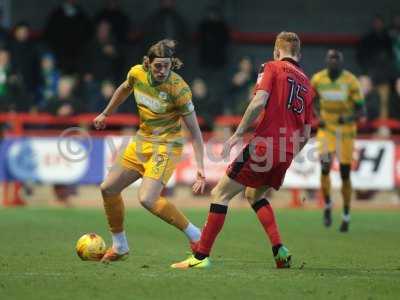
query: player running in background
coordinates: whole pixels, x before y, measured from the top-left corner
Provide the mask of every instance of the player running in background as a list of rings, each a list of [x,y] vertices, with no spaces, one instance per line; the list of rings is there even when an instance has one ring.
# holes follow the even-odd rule
[[[342,181],[342,186],[341,191],[343,199],[343,217],[340,229],[341,233],[349,231],[350,213],[350,205],[352,193],[350,174],[353,152],[354,140],[356,136],[356,122],[365,118],[365,109],[363,97],[358,80],[353,74],[348,71],[343,69],[343,54],[337,50],[332,49],[327,52],[326,58],[327,68],[317,73],[312,77],[311,82],[316,94],[316,98],[314,102],[316,105],[316,112],[319,117],[320,123],[317,135],[317,140],[319,144],[319,150],[321,162],[321,187],[325,202],[324,215],[324,225],[328,227],[332,224],[331,210],[332,206],[331,197],[331,190],[330,171],[334,155],[335,153],[340,164],[340,173]]]
[[[191,99],[192,95],[190,89],[183,79],[172,70],[179,69],[182,64],[180,60],[175,57],[175,42],[171,40],[163,40],[150,47],[141,65],[137,65],[131,68],[126,79],[115,92],[106,108],[93,122],[97,130],[105,127],[107,118],[130,94],[134,94],[140,117],[140,127],[137,134],[125,150],[117,165],[112,168],[101,187],[105,211],[112,236],[113,245],[105,254],[102,261],[107,262],[125,258],[129,251],[127,240],[123,226],[124,218],[124,205],[121,195],[121,191],[141,177],[143,178],[138,194],[140,203],[152,213],[185,233],[189,240],[193,251],[196,242],[200,240],[200,230],[190,222],[175,206],[160,195],[164,187],[173,173],[176,164],[180,158],[183,146],[183,138],[181,126],[181,120],[185,123],[192,136],[194,151],[198,168],[196,181],[193,187],[194,192],[203,192],[205,185],[204,167],[203,163],[204,149],[203,141]]]
[[[283,181],[286,172],[295,154],[301,150],[309,137],[310,126],[312,114],[312,106],[313,92],[308,79],[301,69],[298,63],[300,56],[300,40],[296,34],[291,32],[282,32],[276,37],[274,52],[274,60],[264,64],[259,75],[254,95],[237,129],[231,138],[225,143],[224,155],[228,154],[234,145],[239,143],[258,116],[263,113],[262,119],[258,124],[251,139],[242,152],[228,168],[227,172],[212,191],[212,202],[206,222],[195,254],[182,262],[174,264],[170,267],[184,269],[193,267],[200,268],[210,266],[209,256],[216,237],[222,229],[230,200],[245,189],[245,198],[252,206],[272,245],[272,250],[277,268],[290,268],[291,256],[287,248],[283,246],[272,208],[265,196],[265,192],[270,188],[279,189]]]

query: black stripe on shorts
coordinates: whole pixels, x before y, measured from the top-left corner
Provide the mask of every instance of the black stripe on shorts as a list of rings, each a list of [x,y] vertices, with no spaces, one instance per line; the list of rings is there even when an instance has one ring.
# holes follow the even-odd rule
[[[242,154],[243,152],[242,161],[237,161],[235,160],[232,165],[231,169],[228,173],[227,175],[232,179],[235,179],[238,175],[247,161],[250,159],[250,148],[248,144],[244,149],[243,148]],[[239,156],[237,159],[240,158]]]

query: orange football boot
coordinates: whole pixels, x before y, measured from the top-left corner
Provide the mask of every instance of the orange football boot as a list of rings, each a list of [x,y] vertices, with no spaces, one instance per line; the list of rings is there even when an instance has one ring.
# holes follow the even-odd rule
[[[129,252],[128,252],[121,254],[117,253],[113,247],[110,247],[103,256],[100,262],[104,263],[108,263],[116,261],[122,261],[127,259],[129,254]]]

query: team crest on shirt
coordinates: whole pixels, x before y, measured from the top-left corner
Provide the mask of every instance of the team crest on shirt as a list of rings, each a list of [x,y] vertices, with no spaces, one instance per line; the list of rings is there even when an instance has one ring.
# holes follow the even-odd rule
[[[159,98],[163,100],[167,100],[168,96],[168,94],[167,93],[162,91],[162,92],[159,93]]]

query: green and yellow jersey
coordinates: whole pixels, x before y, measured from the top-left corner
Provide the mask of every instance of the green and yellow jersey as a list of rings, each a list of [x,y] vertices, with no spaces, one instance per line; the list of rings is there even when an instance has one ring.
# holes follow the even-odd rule
[[[190,89],[186,82],[179,75],[172,71],[169,76],[164,82],[160,83],[153,82],[150,72],[145,70],[142,65],[136,65],[130,69],[127,77],[127,81],[135,98],[139,113],[140,121],[140,127],[137,136],[145,141],[161,143],[171,143],[180,147],[183,143],[183,135],[181,127],[181,117],[189,114],[194,111],[194,107],[192,103],[192,94]]]
[[[355,110],[355,105],[364,103],[363,97],[358,79],[350,72],[346,70],[342,71],[339,77],[332,81],[328,74],[328,70],[326,68],[312,76],[311,83],[319,99],[320,107],[320,119],[325,122],[327,130],[331,129],[333,130],[337,129],[339,116],[345,118],[353,115]],[[350,123],[351,124],[340,125],[344,132],[355,132],[356,125],[354,121]]]

